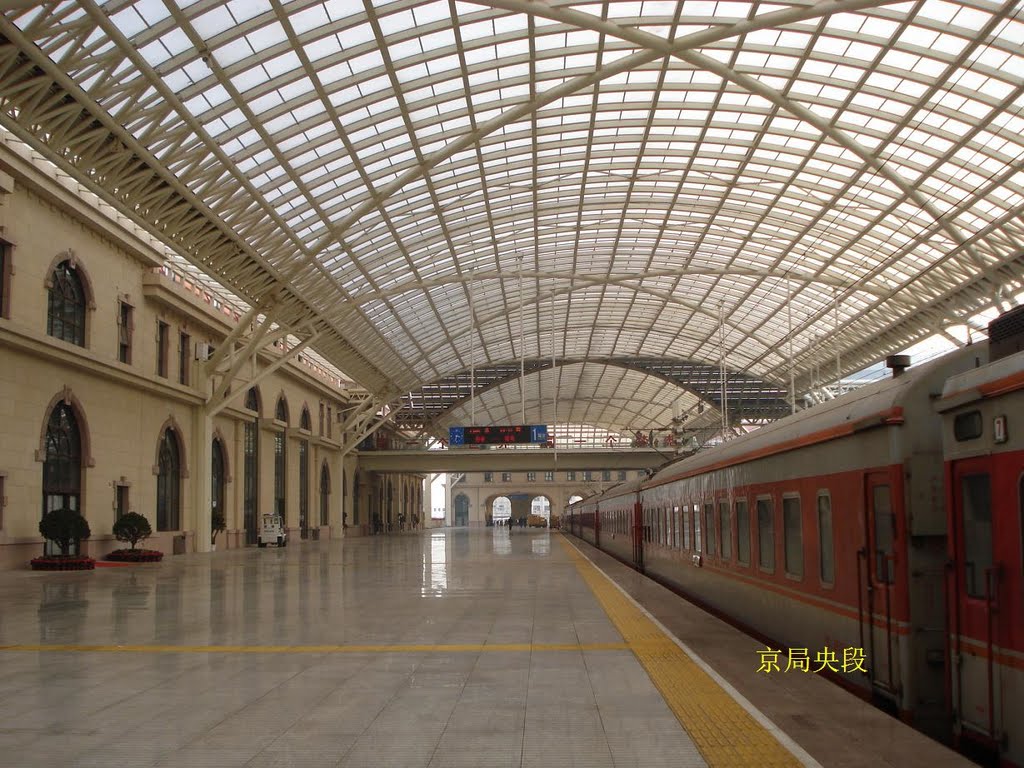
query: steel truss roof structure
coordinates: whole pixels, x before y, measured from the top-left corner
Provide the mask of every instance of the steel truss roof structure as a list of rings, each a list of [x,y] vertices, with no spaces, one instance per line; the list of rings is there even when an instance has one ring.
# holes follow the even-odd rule
[[[764,391],[805,390],[838,357],[844,375],[1002,301],[1002,289],[1020,292],[1024,273],[1024,7],[1019,0],[758,2],[701,0],[576,3],[521,0],[354,2],[350,0],[78,0],[16,6],[0,15],[0,123],[250,304],[259,306],[384,401],[427,399],[452,386],[455,407],[466,372],[557,358],[557,371],[537,369],[524,389],[536,414],[553,397],[559,412],[613,426],[662,419],[670,401],[693,396],[663,389],[674,365],[703,370],[725,363],[732,382],[757,381]],[[507,381],[480,396],[487,418],[517,420]],[[626,359],[662,362],[632,371],[590,362]],[[604,398],[588,412],[585,397]]]
[[[722,407],[721,371],[717,366],[670,359],[629,358],[625,359],[572,359],[523,361],[522,368],[528,376],[525,395],[530,423],[554,423],[558,421],[601,424],[623,431],[665,427],[677,413],[689,423],[703,413],[705,404],[720,414]],[[517,423],[522,412],[523,394],[519,389],[520,363],[475,368],[473,379],[467,371],[424,386],[402,397],[405,407],[395,420],[397,424],[415,428],[433,428],[474,421],[470,394],[475,392],[482,423]],[[787,390],[741,373],[727,371],[725,392],[726,410],[732,421],[743,419],[774,419],[791,412]],[[604,414],[597,404],[614,401],[617,397],[626,401]],[[564,369],[557,375],[539,375],[555,368]]]

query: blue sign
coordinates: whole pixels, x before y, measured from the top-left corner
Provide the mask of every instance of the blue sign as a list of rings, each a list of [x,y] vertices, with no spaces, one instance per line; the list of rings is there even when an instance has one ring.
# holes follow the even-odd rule
[[[449,427],[449,446],[462,446],[465,444],[464,427]]]

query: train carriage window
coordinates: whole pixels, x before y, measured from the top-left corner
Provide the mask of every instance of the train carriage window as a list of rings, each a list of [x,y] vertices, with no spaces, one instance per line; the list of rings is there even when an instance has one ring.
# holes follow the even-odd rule
[[[773,572],[775,567],[774,521],[774,513],[772,499],[768,497],[756,499],[756,505],[758,536],[758,564],[760,568]]]
[[[954,436],[957,441],[962,441],[979,438],[983,432],[983,423],[980,411],[976,410],[956,415],[954,419]]]
[[[678,549],[680,545],[680,532],[679,528],[680,524],[680,507],[676,505],[673,506],[672,523],[672,547]]]
[[[787,575],[803,578],[803,554],[801,505],[799,496],[784,496],[783,501],[784,547],[784,566]]]
[[[895,577],[892,558],[894,551],[895,521],[891,508],[890,490],[888,485],[873,486],[874,522],[874,539],[875,568],[876,580],[881,583],[893,583]]]
[[[834,552],[832,522],[832,512],[830,495],[828,491],[819,491],[817,498],[817,512],[819,543],[819,573],[821,581],[826,584],[834,584]]]
[[[718,506],[719,512],[720,536],[720,553],[722,558],[726,560],[730,560],[732,555],[732,531],[730,509],[728,502],[724,501],[720,501]]]
[[[716,555],[714,513],[714,505],[709,503],[704,505],[704,521],[705,553],[711,556]]]
[[[690,550],[692,537],[691,534],[691,519],[690,506],[684,504],[682,508],[682,516],[683,550]]]
[[[964,475],[961,483],[964,541],[964,573],[966,591],[969,597],[985,598],[987,594],[987,571],[993,564],[992,520],[990,479],[988,474]]]
[[[702,552],[701,519],[701,515],[700,508],[696,503],[693,507],[693,524],[694,528],[693,533],[693,550],[698,553]]]
[[[750,559],[750,525],[747,501],[744,499],[735,501],[735,511],[737,535],[737,560],[740,565],[749,565]]]

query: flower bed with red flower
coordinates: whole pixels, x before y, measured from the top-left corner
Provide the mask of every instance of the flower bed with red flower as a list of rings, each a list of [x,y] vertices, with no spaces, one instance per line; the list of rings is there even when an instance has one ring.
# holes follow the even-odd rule
[[[31,569],[36,570],[91,570],[95,568],[95,560],[89,557],[71,553],[71,547],[78,549],[81,541],[89,538],[91,533],[88,523],[82,515],[73,509],[63,507],[46,513],[39,524],[39,531],[42,536],[60,549],[61,555],[44,555],[30,561]]]
[[[122,548],[108,553],[105,557],[106,560],[117,562],[133,562],[137,563],[154,562],[160,562],[164,556],[163,552],[155,550]]]
[[[95,568],[95,560],[89,557],[73,555],[51,555],[32,559],[30,562],[32,570],[62,571],[71,570],[91,570]]]
[[[157,562],[162,560],[164,554],[160,551],[136,548],[137,543],[146,539],[152,534],[151,525],[145,517],[135,512],[129,512],[118,519],[113,526],[113,533],[116,539],[130,544],[131,548],[124,548],[113,551],[104,558],[108,561],[134,563]]]

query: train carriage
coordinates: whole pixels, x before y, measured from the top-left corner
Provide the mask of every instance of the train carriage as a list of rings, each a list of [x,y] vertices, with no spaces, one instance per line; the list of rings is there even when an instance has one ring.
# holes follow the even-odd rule
[[[1005,765],[1024,765],[1024,735],[1021,714],[1024,710],[1024,513],[1024,352],[1019,352],[949,379],[937,407],[942,416],[949,537],[947,574],[949,679],[948,690],[956,738],[982,743],[1001,756]]]
[[[946,518],[943,503],[940,423],[932,407],[948,377],[985,362],[986,344],[980,344],[786,419],[663,468],[650,479],[611,489],[576,506],[576,524],[583,538],[777,646],[805,649],[813,661],[819,651],[835,652],[838,680],[863,692],[923,730],[942,737],[950,732],[946,700],[943,573],[946,556]],[[844,672],[843,663],[861,652],[865,659]]]
[[[982,745],[1005,766],[1024,766],[1024,595],[1024,306],[991,322],[988,340],[869,386],[662,468],[650,478],[620,485],[576,505],[571,512],[572,532],[777,647],[834,657],[839,679],[935,737]],[[863,671],[843,663],[855,651],[863,652]],[[829,673],[833,665],[811,666]]]

